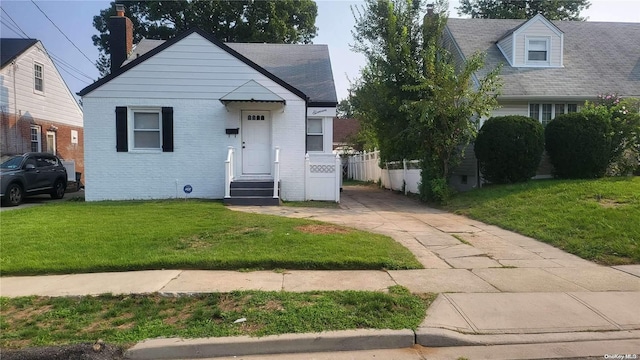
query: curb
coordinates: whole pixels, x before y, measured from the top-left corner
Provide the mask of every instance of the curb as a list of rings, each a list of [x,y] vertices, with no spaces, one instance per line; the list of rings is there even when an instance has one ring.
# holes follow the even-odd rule
[[[339,351],[351,351],[381,349],[406,348],[415,345],[415,333],[411,330],[370,330],[366,329],[303,334],[290,334],[267,336],[259,338],[246,336],[194,339],[158,339],[146,340],[137,344],[126,352],[125,357],[129,359],[143,360],[150,359],[189,359],[217,357],[291,353],[298,353]]]
[[[625,340],[640,339],[640,330],[632,330],[597,332],[543,333],[533,334],[464,334],[451,330],[436,328],[421,328],[415,331],[409,330],[374,330],[368,329],[299,334],[290,334],[267,336],[258,338],[246,336],[191,339],[170,338],[145,340],[126,351],[125,358],[137,360],[166,359],[190,359],[238,356],[277,354],[388,349],[409,348],[415,345],[436,348],[441,347],[534,344],[592,341]]]
[[[467,334],[461,333],[451,330],[436,328],[420,328],[415,332],[416,338],[416,344],[426,347],[449,347],[462,346],[495,345],[536,344],[566,342],[595,341],[640,339],[640,330],[605,331],[599,332],[586,331],[582,332],[547,333],[525,334]]]

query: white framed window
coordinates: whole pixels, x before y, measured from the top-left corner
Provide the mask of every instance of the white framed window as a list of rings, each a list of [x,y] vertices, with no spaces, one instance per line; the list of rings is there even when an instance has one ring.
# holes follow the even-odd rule
[[[161,109],[133,109],[132,112],[131,133],[132,149],[137,150],[162,150],[162,138]]]
[[[529,103],[529,117],[537,120],[541,122],[544,127],[552,120],[557,116],[561,115],[561,114],[577,112],[578,111],[578,107],[576,103]]]
[[[56,132],[52,131],[47,131],[46,138],[46,148],[47,148],[46,152],[56,155]]]
[[[550,38],[530,37],[526,37],[526,63],[532,65],[548,65],[550,62]]]
[[[32,152],[40,152],[41,150],[41,127],[37,125],[31,125],[30,129],[31,151]]]
[[[34,91],[39,93],[43,93],[44,91],[44,67],[42,64],[38,63],[34,63]]]
[[[307,120],[307,135],[306,139],[307,145],[307,151],[309,152],[313,151],[320,152],[324,150],[323,145],[323,119],[319,118],[311,118]]]

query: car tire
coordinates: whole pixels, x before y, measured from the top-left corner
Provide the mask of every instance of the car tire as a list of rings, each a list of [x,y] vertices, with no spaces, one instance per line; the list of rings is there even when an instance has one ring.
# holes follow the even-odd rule
[[[8,186],[5,194],[5,198],[3,200],[5,205],[10,206],[16,206],[21,204],[24,196],[22,187],[18,183],[13,183]]]
[[[51,194],[50,194],[53,199],[60,199],[64,196],[66,188],[64,181],[60,179],[58,179],[54,184],[53,190],[52,190]]]

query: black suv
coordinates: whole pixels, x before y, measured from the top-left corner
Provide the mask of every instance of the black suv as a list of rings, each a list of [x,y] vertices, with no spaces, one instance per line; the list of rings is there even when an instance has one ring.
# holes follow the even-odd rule
[[[59,199],[63,197],[65,193],[67,182],[67,173],[59,158],[54,155],[46,153],[25,153],[27,154],[12,157],[0,165],[0,180],[1,186],[0,188],[3,205],[16,206],[20,204],[24,197],[39,194],[50,194],[52,198]]]

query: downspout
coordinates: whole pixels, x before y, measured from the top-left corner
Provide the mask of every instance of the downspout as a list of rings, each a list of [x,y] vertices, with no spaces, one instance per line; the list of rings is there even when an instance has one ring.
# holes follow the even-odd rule
[[[19,122],[17,101],[16,80],[16,75],[17,67],[16,60],[12,61],[13,75],[13,81],[14,103],[14,116],[16,124],[15,127],[15,137],[16,141],[14,142],[14,146],[15,154],[18,154],[18,139],[20,138],[23,146],[24,144],[24,139],[19,136]]]

